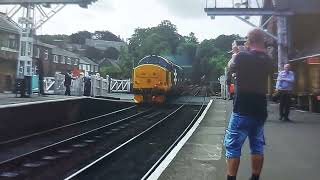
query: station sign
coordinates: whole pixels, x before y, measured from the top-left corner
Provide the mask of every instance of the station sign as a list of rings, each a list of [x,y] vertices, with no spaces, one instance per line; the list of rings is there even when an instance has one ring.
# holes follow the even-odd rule
[[[318,55],[317,57],[313,57],[307,58],[307,64],[320,64],[320,58]]]

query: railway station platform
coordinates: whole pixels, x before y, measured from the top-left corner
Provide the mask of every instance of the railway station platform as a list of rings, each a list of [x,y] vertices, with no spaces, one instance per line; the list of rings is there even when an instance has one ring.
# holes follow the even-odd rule
[[[56,95],[48,95],[44,96],[32,95],[32,96],[28,98],[24,98],[16,97],[15,94],[8,94],[0,93],[0,108],[3,108],[11,106],[15,106],[32,104],[42,102],[59,101],[75,99],[81,99],[85,97],[68,96]]]
[[[291,122],[285,122],[278,120],[278,104],[269,103],[268,107],[269,115],[265,127],[266,144],[265,149],[265,161],[261,179],[266,180],[288,179],[292,180],[311,179],[320,179],[317,172],[320,156],[319,152],[320,146],[320,114],[301,111],[292,109],[290,116]],[[156,170],[149,179],[157,178],[161,180],[223,180],[225,179],[226,170],[225,151],[223,145],[224,134],[232,109],[232,101],[226,101],[218,99],[214,99],[206,114],[188,140],[183,141],[173,150]],[[242,150],[241,162],[237,179],[242,180],[246,180],[251,176],[250,163],[250,158],[248,140]]]
[[[4,108],[8,107],[26,105],[41,103],[48,102],[60,101],[71,100],[83,99],[88,98],[103,100],[103,99],[119,101],[124,102],[134,102],[132,94],[116,93],[108,94],[108,96],[103,98],[96,98],[84,96],[74,96],[54,95],[50,95],[40,96],[36,94],[31,96],[32,97],[24,98],[16,97],[16,95],[14,94],[10,94],[0,93],[0,108]]]

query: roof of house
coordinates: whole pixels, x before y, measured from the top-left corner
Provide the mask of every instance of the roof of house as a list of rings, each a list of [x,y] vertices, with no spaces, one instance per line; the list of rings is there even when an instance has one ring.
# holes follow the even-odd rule
[[[3,31],[4,31],[16,34],[20,34],[21,32],[21,30],[18,25],[17,25],[9,18],[2,14],[0,14],[0,30]]]
[[[99,40],[90,39],[86,39],[86,43],[85,44],[89,46],[94,47],[100,50],[105,50],[111,47],[115,48],[119,50],[121,49],[119,48],[126,46],[126,43],[124,42],[111,41]]]
[[[121,68],[119,64],[117,63],[120,63],[116,60],[107,58],[102,59],[99,63],[99,66],[112,66],[120,70]]]
[[[80,57],[80,64],[87,64],[96,65],[97,67],[98,64],[94,62],[90,59],[86,57]]]
[[[78,58],[80,57],[76,54],[66,50],[56,47],[55,46],[52,50],[52,54],[57,55],[65,56],[73,58]]]
[[[51,49],[56,48],[56,46],[49,44],[47,44],[37,40],[35,40],[34,43],[34,45],[36,45],[44,47],[51,48]]]

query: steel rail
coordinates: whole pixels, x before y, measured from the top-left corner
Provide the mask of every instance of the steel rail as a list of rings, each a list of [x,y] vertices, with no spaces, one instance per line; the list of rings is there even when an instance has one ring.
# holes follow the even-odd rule
[[[147,180],[149,177],[161,163],[168,155],[172,150],[180,141],[187,133],[192,127],[197,120],[201,114],[200,114],[202,111],[205,105],[205,98],[204,96],[204,100],[199,110],[195,116],[190,123],[181,134],[175,141],[165,152],[158,160],[141,179],[142,180]]]
[[[69,180],[73,178],[75,178],[91,168],[95,165],[100,162],[104,159],[110,156],[114,153],[128,145],[142,136],[146,134],[162,123],[181,109],[186,105],[184,104],[182,105],[168,115],[142,132],[135,136],[130,139],[107,153],[94,161],[86,166],[77,171],[71,175],[65,178],[64,180]]]
[[[23,140],[37,136],[45,134],[59,130],[64,129],[64,128],[73,126],[88,122],[100,118],[116,114],[117,113],[123,112],[123,111],[131,109],[138,106],[134,105],[134,106],[130,106],[130,107],[115,111],[102,115],[101,115],[91,118],[74,123],[73,123],[66,125],[51,129],[39,132],[24,136],[18,138],[5,141],[0,142],[0,145],[4,145],[6,144],[15,142]]]
[[[7,165],[5,164],[13,163],[13,161],[18,161],[20,158],[21,160],[26,157],[42,151],[47,150],[51,148],[55,147],[64,143],[66,143],[76,139],[95,132],[107,127],[120,123],[127,120],[131,119],[147,112],[151,111],[151,109],[149,109],[144,111],[133,115],[122,119],[115,122],[110,123],[106,125],[100,127],[86,132],[72,137],[56,143],[49,145],[33,151],[23,154],[7,160],[0,162],[0,167]]]

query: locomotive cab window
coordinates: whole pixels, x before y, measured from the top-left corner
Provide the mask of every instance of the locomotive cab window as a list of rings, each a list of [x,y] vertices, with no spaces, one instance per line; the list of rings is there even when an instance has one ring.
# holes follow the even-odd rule
[[[159,65],[164,68],[170,70],[168,71],[172,71],[173,68],[171,64],[164,59],[164,58],[156,56],[150,56],[143,58],[139,63],[139,65],[146,64],[154,64]]]

